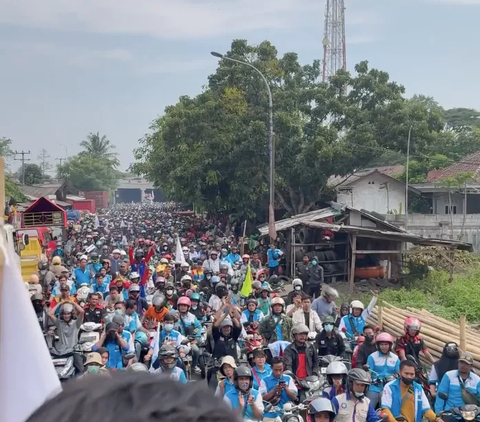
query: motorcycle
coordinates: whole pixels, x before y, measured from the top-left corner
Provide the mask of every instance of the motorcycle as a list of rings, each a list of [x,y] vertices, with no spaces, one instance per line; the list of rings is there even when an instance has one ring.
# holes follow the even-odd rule
[[[299,402],[303,403],[306,401],[310,402],[316,398],[321,397],[323,389],[328,385],[325,375],[320,377],[315,375],[309,376],[304,379],[299,379],[290,371],[285,371],[284,374],[290,376],[294,381],[297,387],[298,391]]]
[[[453,407],[446,411],[442,411],[439,416],[443,418],[444,416],[448,418],[452,416],[458,420],[467,422],[474,421],[480,421],[480,407],[476,405],[472,404],[466,404],[460,407]],[[448,395],[442,392],[438,393],[438,395],[442,400],[448,401]]]
[[[81,325],[80,329],[80,333],[78,343],[76,347],[76,351],[84,353],[92,352],[91,351],[94,345],[99,341],[101,333],[102,325],[103,324],[91,322],[86,322]]]
[[[62,355],[57,355],[53,352],[51,352],[52,362],[55,368],[58,377],[60,381],[65,381],[70,379],[74,377],[76,372],[74,365],[73,353]]]
[[[306,404],[302,403],[295,405],[290,402],[284,404],[283,410],[283,414],[281,417],[281,422],[304,422],[304,418],[301,414],[302,412],[306,412],[308,408],[308,401]]]
[[[332,355],[324,355],[326,356],[321,356],[319,357],[319,361],[320,373],[325,376],[326,376],[326,370],[329,364],[335,361],[343,362],[346,366],[348,370],[351,369],[351,362],[342,358],[343,357]]]

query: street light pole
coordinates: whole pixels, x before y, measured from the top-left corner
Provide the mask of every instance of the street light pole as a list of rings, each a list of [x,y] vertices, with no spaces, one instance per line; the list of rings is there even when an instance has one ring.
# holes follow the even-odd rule
[[[409,228],[408,227],[408,204],[409,182],[409,170],[410,148],[410,144],[411,138],[412,126],[410,126],[408,134],[407,147],[407,156],[405,172],[406,177],[405,186],[406,184],[405,191],[405,229]]]
[[[268,131],[269,157],[270,164],[269,175],[269,232],[272,242],[276,239],[274,212],[274,204],[275,194],[274,187],[275,165],[275,156],[273,134],[273,103],[271,91],[269,84],[265,76],[258,68],[247,62],[228,57],[216,52],[211,52],[212,56],[244,65],[249,67],[256,71],[262,78],[267,88],[269,104],[268,111],[269,124]]]

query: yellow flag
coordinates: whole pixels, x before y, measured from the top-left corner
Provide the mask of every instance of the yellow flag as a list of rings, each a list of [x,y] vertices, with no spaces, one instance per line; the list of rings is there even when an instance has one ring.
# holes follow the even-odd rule
[[[252,284],[253,282],[251,269],[249,264],[247,271],[242,287],[239,293],[245,297],[249,297],[252,292]]]

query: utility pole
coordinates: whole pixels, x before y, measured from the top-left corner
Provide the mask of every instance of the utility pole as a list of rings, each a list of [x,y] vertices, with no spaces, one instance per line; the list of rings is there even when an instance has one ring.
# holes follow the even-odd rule
[[[20,152],[15,151],[15,155],[21,155],[22,158],[19,159],[15,158],[14,160],[23,162],[22,163],[22,185],[25,185],[25,161],[30,161],[30,159],[26,159],[25,156],[31,154],[31,152],[29,151],[23,151],[23,150]]]
[[[55,158],[55,160],[60,162],[60,166],[62,165],[63,161],[67,160],[66,159],[62,157],[58,158]]]

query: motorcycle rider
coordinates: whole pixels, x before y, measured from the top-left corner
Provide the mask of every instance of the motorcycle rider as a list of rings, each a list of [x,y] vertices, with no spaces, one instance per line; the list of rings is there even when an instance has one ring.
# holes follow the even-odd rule
[[[169,311],[167,306],[167,301],[166,296],[160,293],[153,296],[152,300],[152,304],[147,310],[145,314],[145,319],[152,321],[162,322]]]
[[[102,375],[110,377],[110,373],[103,363],[101,355],[97,352],[92,352],[87,355],[87,359],[84,365],[86,370],[84,374],[79,377],[80,378],[90,377],[92,375]]]
[[[311,332],[318,332],[322,330],[322,323],[317,313],[311,309],[311,299],[309,295],[304,294],[302,298],[302,309],[298,310],[294,312],[292,318],[292,322],[294,326],[298,324],[304,324],[308,327]]]
[[[308,422],[332,422],[335,420],[336,414],[335,410],[331,401],[327,399],[322,397],[323,398],[317,398],[310,402],[308,412]]]
[[[262,394],[262,399],[273,404],[274,408],[264,414],[263,422],[277,422],[279,417],[283,414],[283,408],[285,403],[297,400],[298,390],[291,376],[283,374],[283,360],[279,357],[274,357],[272,360],[272,369],[271,374],[263,378],[263,383],[260,390]]]
[[[173,283],[171,282],[167,282],[165,288],[165,296],[167,300],[167,305],[170,309],[172,308],[176,308],[178,299],[178,295],[175,293],[175,289]]]
[[[362,368],[367,362],[368,356],[376,351],[375,336],[375,328],[371,325],[365,325],[363,331],[364,341],[358,349],[357,354],[352,358],[352,362],[356,368]],[[353,362],[354,358],[357,359]]]
[[[168,376],[172,379],[177,381],[181,383],[188,383],[185,373],[182,369],[177,366],[178,353],[175,347],[170,345],[164,345],[160,348],[158,357],[159,363],[159,368],[155,369],[154,372],[156,374],[164,374]]]
[[[326,369],[327,382],[330,386],[324,389],[322,395],[327,398],[331,399],[336,396],[345,393],[346,389],[348,369],[344,363],[340,361],[333,361],[329,363]]]
[[[113,322],[111,322],[105,325],[105,329],[97,343],[92,347],[92,351],[96,352],[99,348],[106,347],[109,353],[109,358],[107,364],[107,368],[123,369],[123,365],[122,352],[129,352],[130,346],[126,340],[119,334],[119,325]]]
[[[247,309],[244,310],[241,315],[241,322],[245,327],[249,327],[252,330],[256,330],[260,322],[264,319],[264,314],[257,307],[257,300],[251,298],[246,301]]]
[[[290,305],[294,303],[293,299],[294,295],[298,292],[302,293],[303,284],[302,280],[299,278],[294,278],[292,282],[292,289],[293,290],[288,293],[286,302]],[[313,304],[317,299],[313,301],[312,306],[312,310],[313,308]]]
[[[101,297],[100,293],[90,293],[88,301],[90,302],[84,307],[85,312],[84,313],[84,322],[90,322],[98,324],[102,324],[105,322],[106,312],[102,305],[100,305]]]
[[[260,335],[264,338],[266,343],[273,343],[277,341],[291,341],[292,320],[283,313],[285,309],[285,301],[280,297],[276,297],[272,299],[271,306],[271,314],[263,319],[260,324],[258,330]]]
[[[237,414],[242,418],[244,422],[257,421],[261,421],[262,419],[264,407],[263,405],[262,396],[257,390],[252,389],[253,381],[253,377],[251,369],[245,365],[240,365],[235,369],[234,378],[235,389],[230,390],[224,394],[224,399]]]
[[[354,368],[349,371],[347,375],[347,391],[332,398],[332,403],[337,414],[336,418],[336,422],[378,422],[379,418],[366,394],[371,381],[369,373],[359,368]]]
[[[370,315],[377,301],[378,297],[378,290],[374,290],[376,291],[372,291],[373,295],[371,300],[367,308],[365,309],[364,305],[361,301],[357,300],[352,301],[350,305],[351,311],[349,315],[344,316],[341,320],[339,327],[339,331],[347,330],[345,331],[347,338],[351,339],[363,332],[363,328],[364,328],[366,324],[366,320]]]
[[[223,283],[219,282],[219,277],[215,275],[212,279],[212,284],[214,287],[214,292],[210,298],[208,303],[210,308],[215,312],[222,308],[223,304],[223,299],[228,297],[228,291],[227,286]]]
[[[242,331],[242,327],[240,321],[240,316],[238,310],[225,297],[223,300],[223,307],[219,309],[215,315],[215,321],[212,330],[212,334],[214,342],[214,346],[212,356],[217,359],[230,355],[236,360],[238,359],[237,352],[237,343]]]
[[[231,251],[226,257],[225,260],[229,262],[232,267],[234,266],[236,262],[241,261],[241,257],[239,253],[238,252],[238,247],[236,246],[232,246]]]
[[[137,284],[131,284],[128,290],[128,296],[129,300],[131,300],[135,302],[136,307],[136,311],[139,316],[143,316],[144,313],[149,307],[147,300],[143,297],[141,297],[141,287]]]
[[[112,277],[114,279],[117,275],[118,271],[119,273],[120,265],[123,260],[121,257],[121,251],[118,249],[114,249],[112,253],[112,257],[110,257],[110,265]]]
[[[373,407],[376,408],[380,401],[382,392],[385,384],[399,372],[400,364],[400,360],[397,355],[392,352],[392,348],[394,343],[394,338],[389,333],[383,332],[376,335],[376,343],[377,351],[368,356],[367,363],[369,369],[374,375],[374,380],[370,386],[367,395],[370,400]]]
[[[457,369],[458,367],[459,352],[458,345],[454,342],[447,342],[444,347],[442,354],[439,360],[435,362],[432,366],[431,371],[429,377],[430,391],[433,397],[437,396],[436,395],[436,389],[437,385],[442,379],[445,373],[451,370]]]
[[[195,373],[200,373],[201,371],[199,366],[200,350],[197,344],[195,344],[201,340],[202,327],[199,321],[193,314],[189,312],[191,306],[191,302],[187,295],[179,298],[177,303],[178,319],[176,325],[177,330],[185,337],[195,337],[189,344],[192,352],[192,366]]]
[[[381,408],[388,418],[388,422],[395,422],[397,417],[402,416],[409,422],[421,422],[426,419],[432,422],[442,422],[442,418],[436,416],[432,410],[429,402],[421,385],[414,381],[416,374],[416,364],[410,361],[405,360],[401,362],[399,372],[400,378],[394,380],[386,384],[383,391],[381,402]]]
[[[322,324],[323,330],[317,334],[315,341],[318,349],[318,355],[321,356],[331,355],[338,356],[342,356],[346,349],[343,338],[340,333],[339,334],[334,325],[335,320],[333,316],[328,316],[324,318]]]
[[[252,353],[252,358],[253,362],[252,371],[254,379],[253,382],[253,388],[260,391],[260,387],[264,378],[268,376],[272,373],[271,365],[266,362],[266,356],[265,352],[263,348],[255,348]]]
[[[458,369],[449,371],[445,373],[440,382],[437,389],[437,396],[435,402],[435,411],[438,415],[442,411],[448,410],[454,407],[459,408],[466,404],[474,404],[478,406],[480,401],[480,376],[473,372],[473,365],[474,361],[472,355],[468,353],[461,353],[458,360]],[[447,401],[438,396],[441,393],[445,393],[448,397]],[[456,417],[447,417],[448,422],[453,421]]]
[[[43,332],[46,328],[46,322],[43,295],[42,293],[36,293],[31,296],[31,301],[41,328]]]
[[[235,388],[234,377],[235,369],[237,366],[233,357],[229,355],[222,357],[219,370],[222,375],[223,375],[224,379],[219,382],[216,389],[215,394],[217,396],[223,397],[227,392]]]
[[[45,295],[45,297],[48,297],[48,293],[52,288],[55,281],[55,276],[53,272],[49,270],[48,262],[43,260],[38,262],[38,269],[39,281]]]
[[[396,341],[396,353],[402,361],[407,359],[407,355],[412,355],[420,363],[420,352],[422,352],[427,360],[432,364],[434,364],[435,360],[428,350],[423,339],[420,335],[421,323],[417,318],[411,317],[407,317],[404,323],[405,334]]]
[[[81,326],[83,322],[84,310],[77,304],[69,300],[66,300],[62,302],[58,302],[54,307],[49,310],[47,314],[50,320],[57,329],[56,333],[59,339],[52,347],[56,355],[60,356],[72,353],[78,342],[79,332]],[[74,365],[78,373],[83,373],[84,368],[82,355],[77,353],[73,353]],[[75,309],[77,316],[76,320],[72,318]],[[59,308],[59,317],[54,316]]]
[[[319,376],[320,372],[318,365],[318,355],[315,346],[307,342],[309,332],[309,328],[303,324],[299,324],[294,326],[292,330],[293,342],[285,349],[283,358],[286,370],[290,370],[299,379],[304,379],[309,376],[315,375]]]
[[[214,250],[210,252],[210,257],[204,261],[203,266],[205,270],[208,269],[206,268],[211,269],[214,274],[218,274],[220,270],[219,265],[220,267],[220,260],[218,257],[218,252]]]
[[[207,321],[209,317],[206,314],[205,304],[202,301],[201,296],[198,292],[193,292],[190,297],[191,306],[190,311],[197,319],[201,322]]]
[[[330,286],[329,285],[325,285],[322,290],[321,296],[316,298],[312,303],[311,307],[318,315],[323,322],[324,317],[331,316],[336,317],[337,313],[336,312],[337,306],[335,301],[339,296],[338,291]]]

